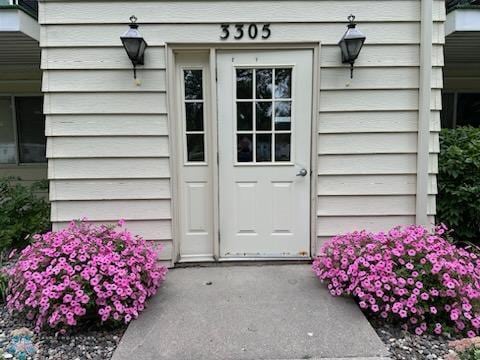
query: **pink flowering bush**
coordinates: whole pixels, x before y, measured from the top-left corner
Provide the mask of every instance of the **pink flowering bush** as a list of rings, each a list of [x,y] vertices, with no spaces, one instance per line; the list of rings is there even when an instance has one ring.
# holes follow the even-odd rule
[[[363,231],[336,236],[324,244],[320,254],[313,263],[313,270],[319,278],[327,283],[331,294],[335,296],[353,295],[363,310],[388,321],[400,322],[405,330],[410,330],[419,335],[429,331],[439,334],[446,332],[454,332],[472,337],[480,334],[480,260],[476,255],[454,245],[444,239],[445,227],[437,227],[432,233],[420,226],[410,226],[405,228],[395,228],[386,233],[370,233]]]
[[[46,326],[64,332],[70,327],[76,326],[84,321],[117,322],[127,323],[136,318],[145,307],[146,300],[155,293],[161,282],[165,279],[167,268],[157,263],[157,252],[146,241],[122,228],[123,221],[119,222],[119,230],[112,226],[94,226],[86,222],[70,222],[67,229],[33,236],[34,242],[24,249],[15,265],[9,271],[9,286],[7,292],[7,307],[10,312],[22,313],[35,322],[35,331],[39,331]]]

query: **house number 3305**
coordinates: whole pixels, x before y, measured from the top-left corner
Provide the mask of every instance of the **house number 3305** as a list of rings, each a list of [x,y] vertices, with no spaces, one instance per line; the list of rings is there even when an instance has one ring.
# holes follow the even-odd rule
[[[233,32],[233,38],[236,40],[240,40],[246,35],[251,39],[256,39],[259,35],[263,39],[267,39],[271,36],[270,24],[264,24],[260,30],[258,27],[262,25],[252,24],[247,25],[243,24],[235,24]],[[220,39],[227,40],[230,36],[230,24],[221,24],[221,30]]]

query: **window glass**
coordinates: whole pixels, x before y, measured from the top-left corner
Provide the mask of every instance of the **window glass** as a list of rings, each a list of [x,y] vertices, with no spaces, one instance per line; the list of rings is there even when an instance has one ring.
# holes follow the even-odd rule
[[[253,138],[252,134],[238,134],[237,137],[237,158],[238,162],[252,162],[253,160]]]
[[[42,163],[46,162],[46,148],[45,125],[45,118],[43,114],[43,97],[15,97],[15,107],[17,122],[17,127],[19,147],[19,161],[22,163]]]
[[[202,70],[184,70],[185,92],[185,99],[187,100],[202,99],[203,95],[202,76]]]
[[[256,69],[256,99],[268,99],[272,98],[272,90],[273,86],[272,81],[272,69]]]
[[[442,100],[441,123],[441,127],[444,128],[453,128],[454,126],[454,93],[443,93],[442,96]]]
[[[11,97],[0,97],[0,163],[16,163],[16,153],[15,136],[11,105]]]
[[[253,93],[253,73],[252,69],[236,69],[237,95],[237,99],[253,99],[252,91]]]
[[[183,120],[185,125],[186,161],[189,162],[205,162],[205,143],[204,108],[203,79],[203,70],[183,70],[184,90],[184,113],[185,115]]]
[[[480,93],[459,93],[457,100],[457,111],[456,126],[467,126],[480,127]]]
[[[187,158],[189,162],[197,162],[195,161],[204,162],[204,138],[203,134],[187,134],[187,147],[188,151]]]
[[[275,98],[291,98],[291,87],[292,69],[277,69],[275,77]]]

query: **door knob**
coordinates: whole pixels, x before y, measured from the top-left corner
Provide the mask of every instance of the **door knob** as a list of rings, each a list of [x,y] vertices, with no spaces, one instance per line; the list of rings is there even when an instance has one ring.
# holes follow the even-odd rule
[[[308,173],[308,171],[304,168],[302,168],[296,175],[296,176],[300,176],[305,177]]]

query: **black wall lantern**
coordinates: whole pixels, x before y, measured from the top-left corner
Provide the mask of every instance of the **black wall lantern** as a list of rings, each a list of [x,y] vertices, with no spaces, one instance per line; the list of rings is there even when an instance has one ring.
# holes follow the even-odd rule
[[[127,53],[133,65],[134,75],[135,80],[136,78],[136,65],[144,65],[144,53],[147,46],[146,42],[143,38],[138,30],[137,18],[133,14],[130,18],[131,23],[129,24],[129,28],[120,38]]]
[[[353,78],[353,67],[354,63],[358,56],[366,38],[356,27],[355,22],[354,24],[355,16],[351,15],[347,18],[349,22],[347,26],[347,30],[341,39],[339,45],[341,49],[342,55],[342,63],[350,63],[350,77]]]

